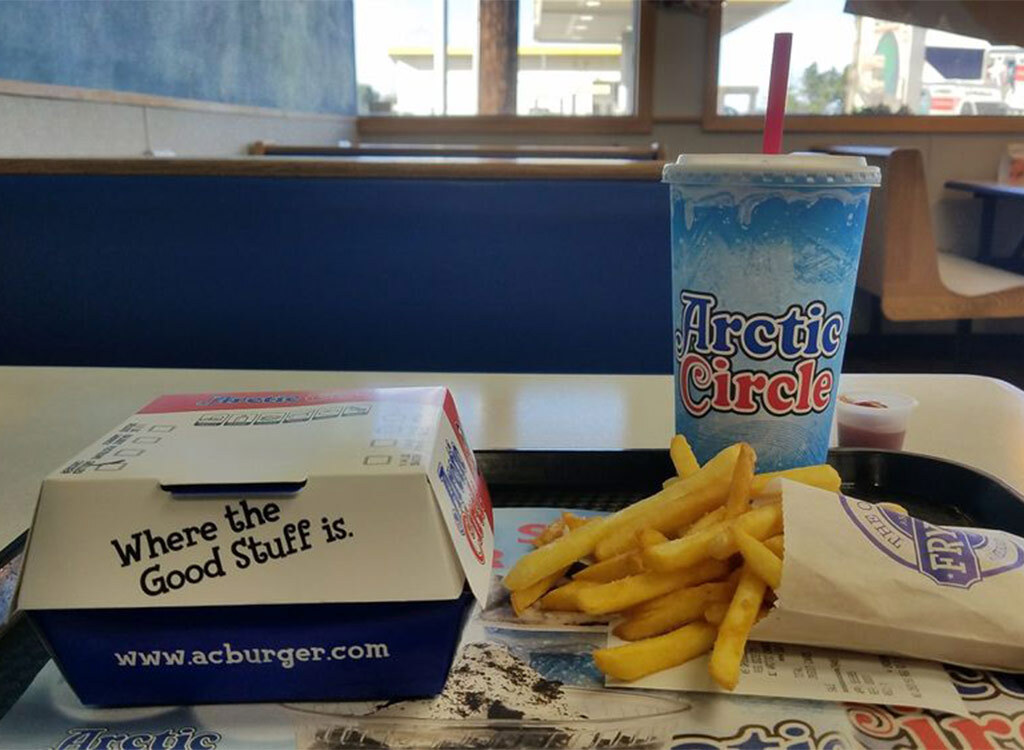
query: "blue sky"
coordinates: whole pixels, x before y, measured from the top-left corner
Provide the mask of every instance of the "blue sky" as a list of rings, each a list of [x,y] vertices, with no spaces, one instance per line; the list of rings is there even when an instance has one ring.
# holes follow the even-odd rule
[[[841,70],[852,61],[855,38],[855,28],[853,17],[843,13],[844,0],[794,0],[725,35],[722,40],[719,85],[758,85],[764,88],[767,84],[775,32],[792,32],[794,36],[791,61],[791,79],[796,79],[810,64],[817,62],[819,69],[834,67]]]

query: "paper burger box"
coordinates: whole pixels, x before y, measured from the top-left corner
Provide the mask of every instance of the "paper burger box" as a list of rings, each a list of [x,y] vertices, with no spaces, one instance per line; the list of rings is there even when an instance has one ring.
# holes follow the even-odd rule
[[[211,393],[160,397],[43,481],[16,600],[41,632],[62,672],[83,702],[98,705],[397,698],[436,694],[443,686],[469,601],[486,598],[493,556],[493,518],[488,494],[461,429],[451,393],[441,387],[350,391]]]

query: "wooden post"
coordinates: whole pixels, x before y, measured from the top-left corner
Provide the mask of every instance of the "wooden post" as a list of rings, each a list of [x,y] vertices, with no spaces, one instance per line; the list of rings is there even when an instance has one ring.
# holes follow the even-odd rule
[[[433,67],[435,94],[432,115],[443,115],[447,114],[448,105],[447,101],[448,49],[448,0],[434,0],[434,40]]]
[[[478,113],[482,115],[516,115],[518,56],[518,18],[519,0],[479,0],[479,46]]]

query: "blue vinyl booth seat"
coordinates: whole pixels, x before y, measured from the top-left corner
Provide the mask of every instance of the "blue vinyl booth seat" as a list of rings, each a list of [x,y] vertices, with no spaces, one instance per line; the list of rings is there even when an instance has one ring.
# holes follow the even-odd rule
[[[360,370],[667,373],[671,366],[669,203],[667,189],[656,180],[560,179],[455,179],[45,174],[0,176],[0,364]]]

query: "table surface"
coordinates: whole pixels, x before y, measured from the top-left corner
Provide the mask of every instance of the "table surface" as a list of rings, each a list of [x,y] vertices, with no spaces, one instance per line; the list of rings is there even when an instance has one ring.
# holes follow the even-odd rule
[[[976,195],[1003,198],[1015,198],[1024,199],[1024,186],[1014,185],[989,181],[952,180],[945,183],[947,188],[971,192]]]
[[[336,388],[367,386],[446,385],[453,390],[470,443],[477,449],[593,449],[666,448],[673,429],[671,376],[547,375],[270,371],[20,367],[0,367],[0,549],[28,527],[41,478],[160,394],[188,392]],[[845,375],[842,387],[896,390],[914,396],[921,404],[912,418],[904,449],[955,460],[993,474],[1024,493],[1024,392],[999,380],[959,375]]]

